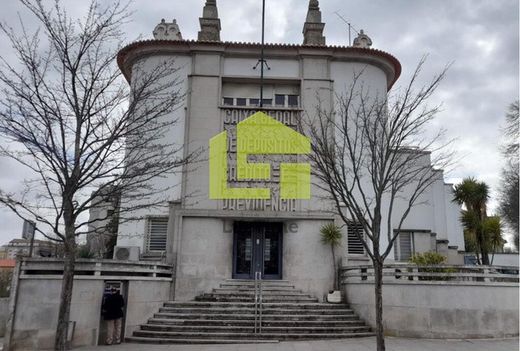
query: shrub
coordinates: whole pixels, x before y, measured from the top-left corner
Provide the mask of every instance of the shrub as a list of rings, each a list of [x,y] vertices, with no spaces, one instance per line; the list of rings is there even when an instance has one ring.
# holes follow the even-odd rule
[[[426,253],[414,254],[409,260],[410,262],[420,266],[441,265],[445,263],[446,257],[438,253],[434,252],[424,252]],[[451,268],[419,268],[417,272],[432,273],[451,273],[455,272],[455,269]],[[419,280],[449,280],[453,277],[447,276],[435,276],[437,277],[429,276],[419,276]]]
[[[423,253],[415,254],[408,260],[411,262],[421,266],[422,265],[439,265],[445,263],[446,259],[446,257],[438,253],[434,252],[427,252]]]

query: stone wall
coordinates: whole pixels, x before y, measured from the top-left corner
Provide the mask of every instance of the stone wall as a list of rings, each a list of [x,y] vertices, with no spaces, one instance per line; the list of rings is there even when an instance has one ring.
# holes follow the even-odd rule
[[[483,282],[472,285],[463,285],[447,282],[417,282],[413,284],[407,283],[402,284],[385,282],[383,286],[383,314],[385,331],[385,335],[426,338],[496,338],[518,336],[519,324],[519,289],[517,283],[501,284]],[[343,285],[348,304],[367,322],[375,328],[374,288],[373,283],[350,282]]]

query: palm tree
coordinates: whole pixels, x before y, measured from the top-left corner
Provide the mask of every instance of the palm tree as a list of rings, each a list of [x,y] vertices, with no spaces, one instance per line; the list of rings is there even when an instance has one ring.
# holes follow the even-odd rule
[[[502,224],[499,216],[492,216],[487,218],[483,223],[483,231],[486,238],[487,244],[491,252],[492,252],[491,265],[493,264],[495,252],[499,249],[503,248],[505,241],[502,236]]]
[[[321,237],[321,242],[326,245],[330,245],[332,253],[332,258],[334,273],[334,290],[338,290],[338,277],[337,270],[335,253],[334,249],[341,244],[342,236],[341,228],[333,223],[329,223],[321,227],[320,231]]]
[[[461,220],[468,235],[474,237],[476,245],[477,260],[484,265],[489,265],[488,248],[485,235],[483,228],[483,224],[487,217],[486,210],[486,204],[489,197],[489,187],[484,182],[480,182],[471,177],[465,179],[459,184],[454,187],[454,201],[464,206],[465,210],[462,211]]]

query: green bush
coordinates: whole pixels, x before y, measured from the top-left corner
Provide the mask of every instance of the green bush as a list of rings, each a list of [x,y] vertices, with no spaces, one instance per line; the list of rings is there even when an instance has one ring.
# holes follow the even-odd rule
[[[438,253],[434,252],[424,252],[426,253],[414,254],[409,260],[410,262],[420,266],[441,265],[445,263],[446,257]],[[419,268],[417,272],[432,273],[454,273],[456,270],[452,268]],[[439,276],[435,277],[429,276],[419,276],[419,280],[449,280],[453,277],[447,276]]]
[[[434,252],[427,252],[423,253],[415,254],[408,260],[411,262],[421,266],[422,265],[438,265],[442,264],[446,261],[446,257],[438,253]]]

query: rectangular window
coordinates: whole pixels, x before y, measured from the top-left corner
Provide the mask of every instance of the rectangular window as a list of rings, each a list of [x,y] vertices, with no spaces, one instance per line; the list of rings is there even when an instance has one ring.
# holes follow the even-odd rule
[[[298,101],[299,96],[297,95],[288,95],[288,106],[291,107],[298,107],[299,105],[299,101]]]
[[[223,99],[223,104],[226,105],[232,106],[234,104],[234,100],[233,98],[225,97]]]
[[[408,261],[415,252],[414,243],[414,233],[410,231],[401,231],[398,235],[396,240],[394,246],[395,257],[396,261]]]
[[[285,95],[276,94],[275,97],[275,105],[278,106],[285,106]]]
[[[146,239],[147,237],[146,250],[149,252],[165,251],[167,243],[167,236],[168,218],[164,217],[157,217],[153,218],[147,218]]]
[[[236,101],[236,105],[239,106],[246,106],[246,98],[237,98]]]
[[[259,99],[257,98],[249,98],[249,106],[258,106],[259,104]]]
[[[264,108],[266,106],[272,106],[272,99],[263,99],[263,104]]]
[[[362,242],[358,236],[359,234],[362,238],[364,232],[361,224],[357,222],[351,222],[347,223],[347,254],[364,254],[365,252]]]

